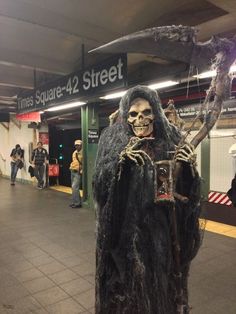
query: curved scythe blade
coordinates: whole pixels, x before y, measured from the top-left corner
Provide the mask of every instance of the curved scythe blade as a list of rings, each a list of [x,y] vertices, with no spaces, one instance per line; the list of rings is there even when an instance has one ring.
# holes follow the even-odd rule
[[[194,27],[184,26],[166,26],[150,28],[148,29],[133,33],[115,40],[111,42],[92,50],[89,52],[104,53],[143,53],[157,56],[160,58],[192,64],[198,66],[207,64],[215,54],[215,52],[212,48],[211,41],[202,44],[196,42],[197,31]]]

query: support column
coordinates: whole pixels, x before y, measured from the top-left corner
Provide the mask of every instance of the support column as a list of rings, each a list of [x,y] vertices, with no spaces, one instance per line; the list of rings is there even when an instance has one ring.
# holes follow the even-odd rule
[[[98,141],[99,126],[98,115],[98,105],[94,104],[89,104],[81,108],[82,137],[83,145],[83,207],[93,208],[92,180],[94,171],[95,160],[97,151]]]
[[[208,200],[208,195],[210,188],[210,139],[206,138],[202,141],[201,146],[201,175],[203,179],[202,188],[202,194],[204,198],[204,200]]]

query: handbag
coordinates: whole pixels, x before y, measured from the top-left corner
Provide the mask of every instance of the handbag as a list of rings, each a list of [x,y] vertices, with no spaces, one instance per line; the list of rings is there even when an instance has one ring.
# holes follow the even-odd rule
[[[16,162],[16,164],[17,168],[22,169],[24,166],[24,164],[22,160],[20,159],[19,158]]]

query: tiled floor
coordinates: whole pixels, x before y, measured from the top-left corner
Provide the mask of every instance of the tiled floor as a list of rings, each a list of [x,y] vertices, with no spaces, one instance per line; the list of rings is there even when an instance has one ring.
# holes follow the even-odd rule
[[[31,186],[18,184],[14,187],[10,186],[8,180],[0,179],[0,314],[5,313],[19,314],[34,313],[43,314],[50,313],[61,314],[94,313],[94,280],[95,262],[94,258],[95,240],[94,232],[95,224],[93,211],[82,209],[72,209],[68,207],[70,195],[49,190],[38,190]],[[190,296],[193,314],[236,314],[236,239],[220,235],[206,231],[202,247],[197,257],[193,262],[190,279]]]

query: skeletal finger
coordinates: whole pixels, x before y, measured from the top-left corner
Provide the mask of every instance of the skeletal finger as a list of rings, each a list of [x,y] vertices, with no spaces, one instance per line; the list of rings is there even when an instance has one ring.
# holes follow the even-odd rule
[[[184,150],[181,149],[181,150],[176,153],[176,156],[180,155],[186,157],[186,158],[190,158],[191,155]]]
[[[184,145],[179,148],[182,149],[190,153],[193,153],[194,151],[193,145],[192,147],[190,144],[184,144]]]
[[[179,157],[174,160],[178,161],[182,161],[189,162],[189,159],[187,159],[183,157]]]

